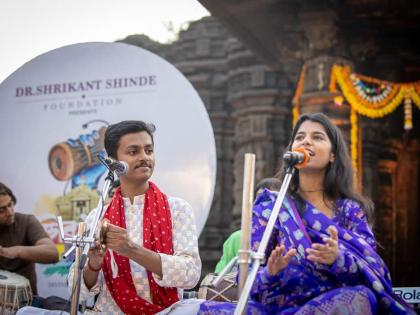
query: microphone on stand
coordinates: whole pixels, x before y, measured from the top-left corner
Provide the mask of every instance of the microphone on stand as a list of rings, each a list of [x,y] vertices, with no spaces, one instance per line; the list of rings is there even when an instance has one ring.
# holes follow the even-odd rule
[[[106,165],[110,171],[114,172],[119,176],[121,176],[126,175],[129,169],[128,163],[124,161],[118,161],[113,159],[109,157],[104,157],[103,159]]]
[[[283,155],[283,159],[288,166],[294,166],[297,168],[302,168],[306,166],[310,159],[310,157],[307,151],[303,148],[298,148],[292,151],[288,151]]]

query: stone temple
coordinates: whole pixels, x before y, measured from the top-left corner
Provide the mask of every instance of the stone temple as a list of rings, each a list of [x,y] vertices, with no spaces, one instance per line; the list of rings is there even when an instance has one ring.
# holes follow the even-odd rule
[[[348,65],[357,73],[393,82],[411,82],[420,80],[420,43],[417,38],[420,31],[420,5],[415,1],[349,0],[345,1],[277,0],[252,1],[222,0],[199,0],[213,15],[191,23],[186,31],[181,31],[177,40],[171,44],[159,44],[142,35],[131,35],[120,41],[150,50],[171,62],[187,77],[199,93],[209,113],[216,138],[218,166],[215,193],[210,214],[199,241],[204,275],[212,271],[221,254],[222,244],[232,231],[240,228],[244,153],[256,153],[256,182],[265,177],[271,177],[279,170],[281,158],[292,128],[292,106],[302,68],[305,67],[305,75],[298,100],[301,112],[321,111],[329,115],[342,130],[348,141],[350,137],[350,110],[348,104],[334,106],[334,96],[329,89],[331,68],[335,64]],[[399,106],[395,112],[382,118],[375,119],[359,116],[359,183],[363,193],[371,197],[375,203],[376,213],[375,231],[380,252],[389,267],[396,286],[420,286],[420,252],[417,248],[420,240],[418,229],[420,225],[419,190],[420,110],[413,105],[413,129],[404,131],[404,106]]]

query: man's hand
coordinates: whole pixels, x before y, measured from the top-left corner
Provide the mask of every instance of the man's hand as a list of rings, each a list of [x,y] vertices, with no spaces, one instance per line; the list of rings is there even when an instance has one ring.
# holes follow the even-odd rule
[[[292,248],[284,255],[283,254],[285,250],[285,245],[280,245],[282,246],[276,246],[276,248],[272,251],[268,260],[267,265],[268,273],[272,276],[276,275],[277,274],[281,271],[288,266],[289,263],[292,258],[296,253],[296,249]]]
[[[4,247],[0,246],[0,256],[2,256],[11,259],[16,259],[16,258],[28,261],[39,263],[54,263],[58,261],[58,252],[53,242],[48,238],[44,238],[37,241],[34,245],[28,246],[18,246]]]
[[[96,284],[98,278],[98,274],[102,266],[105,254],[105,250],[103,249],[101,244],[97,241],[95,241],[95,247],[89,250],[88,255],[89,260],[86,265],[84,269],[83,276],[85,284],[89,290]]]
[[[0,246],[0,256],[2,256],[10,259],[14,259],[19,257],[19,246],[5,247]]]
[[[148,270],[156,274],[162,278],[162,265],[161,258],[159,254],[151,250],[144,248],[143,246],[137,245],[129,239],[126,229],[110,224],[109,223],[106,233],[104,242],[108,248],[116,252],[121,255],[126,257],[136,262],[144,267]]]
[[[109,224],[107,228],[105,239],[105,243],[108,248],[114,251],[123,256],[129,257],[129,255],[136,246],[134,244],[128,237],[126,229],[110,224]]]
[[[106,251],[102,248],[101,244],[97,241],[95,243],[95,247],[90,249],[88,253],[89,260],[89,264],[92,268],[97,269],[98,269],[102,266],[104,257]]]
[[[326,243],[324,244],[313,243],[312,248],[308,248],[306,251],[308,254],[307,259],[316,262],[331,265],[335,262],[338,256],[338,234],[337,229],[333,226],[329,226],[327,231],[331,237],[322,240]]]

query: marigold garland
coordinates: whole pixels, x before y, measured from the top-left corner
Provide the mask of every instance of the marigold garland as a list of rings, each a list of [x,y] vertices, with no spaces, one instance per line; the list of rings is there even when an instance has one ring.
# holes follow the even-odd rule
[[[354,182],[357,186],[358,170],[358,139],[357,135],[358,133],[358,119],[356,111],[352,108],[351,107],[350,114],[350,122],[351,126],[350,135],[350,142],[351,154],[354,178]]]
[[[404,104],[404,129],[406,130],[410,130],[413,128],[412,115],[412,101],[410,96],[411,94],[411,90],[412,88],[411,87],[406,90]]]
[[[409,130],[413,128],[412,111],[412,102],[420,109],[420,82],[406,83],[394,83],[353,73],[352,74],[349,66],[344,66],[334,65],[331,71],[330,86],[330,92],[337,92],[337,85],[338,83],[344,97],[351,107],[350,115],[351,129],[351,154],[355,175],[358,169],[357,164],[358,150],[357,113],[374,119],[383,117],[393,112],[404,100],[404,129]]]
[[[417,85],[417,87],[415,83],[414,87],[415,88],[411,90],[411,98],[412,100],[416,105],[420,110],[420,95],[419,97],[420,89],[420,84]]]
[[[357,183],[358,159],[358,114],[374,119],[380,118],[390,114],[400,105],[404,102],[404,129],[409,130],[413,128],[412,111],[412,102],[420,109],[420,81],[409,83],[395,83],[358,74],[352,73],[349,66],[332,65],[329,87],[331,93],[337,92],[337,85],[338,85],[345,99],[350,105],[350,121],[351,125],[350,138],[350,144],[352,161],[355,177],[355,183]],[[306,64],[302,68],[293,101],[293,124],[294,126],[299,116],[299,100],[302,94],[306,70]],[[336,97],[335,101],[337,105],[341,105],[343,100]]]
[[[331,72],[330,87],[330,92],[337,92],[337,82],[348,103],[360,114],[373,119],[383,117],[393,112],[402,102],[408,98],[414,102],[420,108],[420,98],[419,94],[420,88],[420,82],[406,83],[394,83],[353,73],[352,74],[349,66],[344,66],[334,65]]]
[[[295,94],[292,101],[293,105],[293,112],[292,110],[293,118],[293,126],[295,125],[300,114],[299,109],[299,100],[302,94],[305,78],[306,69],[306,65],[305,63],[302,67],[301,71]]]
[[[354,74],[349,75],[350,82],[354,88],[356,92],[355,96],[359,102],[363,104],[367,103],[367,106],[371,106],[375,108],[379,108],[383,107],[387,104],[394,98],[398,91],[397,87],[387,84],[378,84],[376,88],[371,87],[367,84],[361,80]],[[345,81],[347,79],[344,77]]]

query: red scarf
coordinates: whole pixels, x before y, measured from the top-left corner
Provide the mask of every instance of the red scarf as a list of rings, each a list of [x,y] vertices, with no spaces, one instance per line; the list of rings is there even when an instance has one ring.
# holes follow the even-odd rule
[[[115,261],[118,267],[118,275],[116,279],[112,278],[111,261],[109,251],[107,251],[103,266],[103,272],[107,286],[114,300],[120,308],[126,314],[154,314],[168,307],[178,301],[178,293],[176,288],[164,288],[159,286],[155,281],[150,271],[147,272],[152,300],[153,304],[138,296],[133,282],[129,261],[129,259],[114,252]],[[149,188],[145,196],[143,215],[143,243],[143,247],[157,252],[172,255],[173,253],[172,234],[172,224],[170,210],[166,195],[162,193],[156,185],[149,181]],[[124,205],[120,187],[118,188],[104,216],[113,224],[126,229]]]

